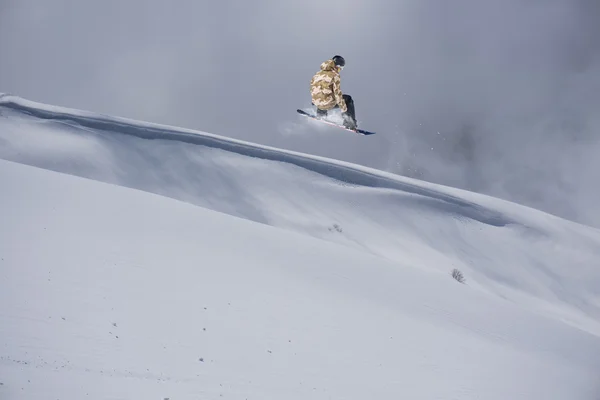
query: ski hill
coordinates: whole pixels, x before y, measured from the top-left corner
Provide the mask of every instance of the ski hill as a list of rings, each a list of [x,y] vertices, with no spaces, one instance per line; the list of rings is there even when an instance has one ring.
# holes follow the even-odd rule
[[[202,132],[42,104],[11,95],[0,95],[0,399],[393,399],[600,399],[600,230],[496,198],[408,178],[344,162],[268,147]],[[465,276],[463,285],[450,276],[455,268]]]

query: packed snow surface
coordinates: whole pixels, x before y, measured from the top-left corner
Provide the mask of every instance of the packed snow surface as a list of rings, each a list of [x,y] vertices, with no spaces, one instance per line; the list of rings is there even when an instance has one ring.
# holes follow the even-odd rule
[[[600,391],[600,231],[506,201],[415,180],[343,162],[257,145],[210,134],[40,104],[4,94],[0,99],[0,333],[0,399],[141,399],[359,399],[372,398],[449,399],[599,399]],[[465,285],[449,277],[455,267],[465,275]]]

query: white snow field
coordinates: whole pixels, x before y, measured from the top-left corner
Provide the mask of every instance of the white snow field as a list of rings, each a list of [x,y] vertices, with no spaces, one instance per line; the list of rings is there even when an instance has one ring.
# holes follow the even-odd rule
[[[499,199],[432,184],[342,162],[261,146],[205,133],[50,106],[0,94],[0,399],[432,399],[600,399],[600,231]],[[449,275],[457,267],[467,279],[462,285]],[[377,139],[348,135],[348,141]]]

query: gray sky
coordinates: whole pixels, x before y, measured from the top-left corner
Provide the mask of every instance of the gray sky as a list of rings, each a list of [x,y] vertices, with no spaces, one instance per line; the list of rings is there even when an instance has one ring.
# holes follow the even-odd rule
[[[276,0],[173,0],[0,0],[0,92],[8,92],[36,101],[190,128],[279,147],[327,156],[500,197],[600,227],[600,31],[600,2],[596,0],[308,0],[298,1]],[[348,63],[342,74],[342,90],[354,97],[361,127],[379,132],[376,136],[358,137],[337,129],[311,126],[294,112],[310,105],[308,82],[323,60],[341,53]]]

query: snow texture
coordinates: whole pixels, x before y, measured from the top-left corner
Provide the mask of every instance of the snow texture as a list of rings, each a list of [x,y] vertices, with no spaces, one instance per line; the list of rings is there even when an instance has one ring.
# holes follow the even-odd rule
[[[8,95],[0,96],[0,199],[0,399],[164,398],[177,399],[363,399],[368,398],[455,399],[598,399],[600,394],[600,231],[499,199],[432,184],[342,162],[253,144],[205,133],[45,105]],[[455,268],[465,276],[463,285],[450,276]]]

